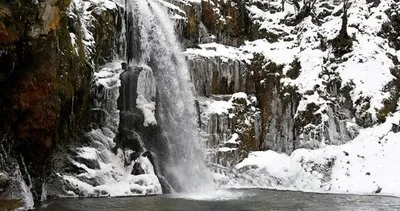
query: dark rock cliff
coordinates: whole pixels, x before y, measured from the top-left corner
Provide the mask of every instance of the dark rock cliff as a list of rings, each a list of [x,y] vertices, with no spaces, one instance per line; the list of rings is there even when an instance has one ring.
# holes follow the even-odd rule
[[[68,147],[75,142],[79,142],[82,133],[88,126],[88,112],[90,101],[90,89],[94,68],[99,66],[112,59],[112,52],[115,48],[117,29],[120,25],[117,10],[106,10],[100,9],[94,4],[89,8],[82,9],[69,0],[13,1],[0,2],[0,88],[1,92],[0,101],[0,115],[1,159],[0,172],[11,175],[20,170],[26,184],[31,189],[35,202],[40,201],[43,182],[52,169],[49,157],[57,150]],[[91,27],[95,44],[91,50],[87,48],[83,26],[82,13],[89,13],[93,15]]]

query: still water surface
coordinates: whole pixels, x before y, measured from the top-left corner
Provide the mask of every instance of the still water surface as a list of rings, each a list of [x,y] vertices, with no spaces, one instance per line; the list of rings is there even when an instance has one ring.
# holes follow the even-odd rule
[[[343,210],[400,210],[400,198],[396,197],[373,195],[375,196],[357,195],[324,194],[258,189],[236,189],[232,190],[218,191],[216,193],[200,195],[164,195],[141,197],[109,198],[62,199],[49,202],[43,205],[39,210],[64,211],[99,211],[112,210],[119,211],[123,210],[158,211],[205,211],[210,210],[214,211],[227,210],[257,211],[280,210],[305,210],[309,211],[318,210],[330,211]]]

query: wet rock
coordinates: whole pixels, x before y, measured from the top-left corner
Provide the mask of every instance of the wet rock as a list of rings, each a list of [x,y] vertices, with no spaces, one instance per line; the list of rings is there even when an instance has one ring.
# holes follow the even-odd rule
[[[77,21],[71,32],[67,9],[72,1],[65,0],[46,1],[17,1],[5,4],[7,13],[0,12],[0,37],[3,33],[6,38],[1,44],[0,50],[6,49],[6,53],[0,55],[0,62],[9,64],[6,69],[0,71],[0,88],[7,94],[0,96],[0,104],[5,105],[0,111],[1,117],[0,128],[3,128],[3,121],[15,125],[14,129],[16,140],[14,149],[16,153],[21,154],[21,160],[26,161],[26,165],[32,181],[29,181],[34,198],[37,202],[41,200],[43,184],[50,173],[49,167],[51,155],[56,151],[64,151],[75,142],[84,142],[83,129],[87,126],[89,117],[90,91],[93,70],[90,64],[93,55],[86,54],[81,30],[82,22]],[[100,119],[108,118],[104,111],[93,115]],[[97,163],[86,163],[93,168],[98,168]],[[100,120],[97,128],[104,126]],[[7,14],[8,20],[3,18],[3,14]],[[105,9],[104,13],[112,12]],[[99,52],[91,51],[94,55]],[[27,180],[28,176],[24,176],[24,180]],[[71,40],[73,32],[75,37]]]
[[[400,123],[398,124],[392,124],[392,126],[391,131],[395,133],[396,133],[400,132]]]
[[[226,2],[217,0],[196,2],[182,3],[182,1],[174,0],[170,0],[170,2],[182,9],[187,14],[182,14],[180,12],[170,8],[170,12],[174,13],[178,16],[184,17],[184,19],[178,19],[176,28],[177,34],[182,38],[182,43],[186,46],[193,46],[199,43],[209,42],[212,40],[224,44],[234,46],[238,46],[244,42],[244,40],[249,34],[252,23],[250,20],[248,12],[244,3],[236,0],[234,1]]]
[[[4,173],[0,173],[0,196],[4,191],[5,193],[7,186],[8,188],[9,183],[9,179],[10,180],[8,176],[9,175],[7,175]]]
[[[145,174],[145,171],[141,168],[140,163],[135,163],[133,166],[133,168],[131,174],[134,175],[138,175]]]
[[[206,145],[209,150],[207,155],[209,160],[213,163],[227,167],[231,167],[235,165],[241,160],[246,157],[248,153],[259,149],[260,141],[260,124],[259,111],[255,106],[254,97],[249,97],[243,93],[236,93],[226,102],[222,103],[221,101],[227,96],[214,96],[215,99],[220,101],[212,101],[211,106],[207,100],[205,101],[199,100],[201,116],[200,117],[200,122],[202,131],[202,135],[205,140]],[[218,110],[213,111],[213,103],[231,105],[232,107],[222,112]]]
[[[134,151],[139,152],[143,151],[142,140],[141,136],[136,132],[134,130],[124,129],[120,129],[117,135],[115,140],[116,144],[116,148],[115,146],[114,151],[115,153],[118,148],[123,149],[130,149]]]
[[[213,94],[232,94],[238,92],[245,91],[246,82],[245,75],[247,68],[244,62],[235,60],[225,60],[219,57],[212,57],[210,58],[193,56],[195,57],[189,57],[188,63],[191,74],[195,87],[197,93],[202,96],[209,96]]]
[[[80,157],[75,157],[74,160],[79,163],[86,165],[88,168],[93,169],[100,169],[100,165],[98,160],[94,159],[87,159]]]

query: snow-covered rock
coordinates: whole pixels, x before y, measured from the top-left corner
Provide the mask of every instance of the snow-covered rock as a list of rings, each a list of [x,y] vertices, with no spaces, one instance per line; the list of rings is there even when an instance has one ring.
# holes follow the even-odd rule
[[[400,196],[400,182],[399,177],[400,172],[396,165],[400,160],[398,153],[400,149],[400,133],[392,130],[393,125],[399,124],[400,114],[388,118],[386,123],[366,129],[362,129],[359,136],[350,142],[339,146],[327,146],[323,148],[314,150],[304,149],[295,150],[290,156],[272,151],[263,151],[251,152],[248,157],[235,166],[236,177],[222,177],[222,180],[227,180],[228,187],[257,187],[325,192],[368,194],[372,194],[377,193]]]

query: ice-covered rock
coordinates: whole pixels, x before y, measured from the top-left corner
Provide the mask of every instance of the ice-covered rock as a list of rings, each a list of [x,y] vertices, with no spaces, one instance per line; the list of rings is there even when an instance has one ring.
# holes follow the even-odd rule
[[[376,193],[394,195],[399,196],[399,169],[394,167],[400,158],[397,153],[400,149],[399,133],[394,133],[391,129],[392,124],[399,121],[399,113],[387,119],[386,123],[366,129],[362,129],[359,135],[352,141],[339,146],[327,146],[320,149],[311,150],[307,149],[299,149],[294,151],[290,156],[272,151],[265,151],[251,152],[248,157],[234,167],[236,168],[229,174],[219,174],[220,182],[228,187],[259,187],[298,190],[321,192],[370,194]]]
[[[86,137],[88,146],[81,146],[74,149],[72,153],[67,155],[67,162],[72,166],[70,170],[57,172],[56,177],[62,185],[62,189],[55,184],[49,184],[47,188],[50,196],[56,195],[60,196],[79,197],[99,197],[161,194],[162,190],[161,185],[155,172],[154,167],[146,155],[138,150],[143,150],[140,141],[141,137],[133,131],[127,131],[120,129],[120,116],[119,107],[128,108],[118,104],[118,99],[120,96],[121,80],[127,79],[120,75],[125,73],[123,61],[117,61],[105,65],[99,72],[95,73],[94,84],[94,107],[91,111],[95,117],[92,124],[93,129],[90,132],[86,133]],[[128,98],[125,106],[137,107]],[[134,168],[139,165],[142,171],[134,173]],[[146,93],[147,87],[141,87],[142,93],[147,97]],[[120,138],[116,137],[117,132],[119,136],[124,136],[125,142],[121,142]],[[131,92],[128,93],[124,92],[122,94],[128,94],[131,100],[138,94],[130,96]],[[141,94],[142,101],[146,100]],[[124,88],[132,88],[130,85]],[[137,88],[131,90],[136,92]],[[132,85],[137,87],[137,83]],[[140,76],[137,72],[136,77]]]
[[[258,149],[260,130],[259,111],[255,106],[255,102],[250,101],[255,98],[248,97],[244,92],[239,92],[232,95],[227,95],[222,97],[217,95],[213,99],[202,97],[198,98],[200,113],[200,117],[199,121],[202,135],[205,140],[208,153],[208,158],[209,162],[227,167],[234,166],[237,162],[245,157],[249,151]]]

